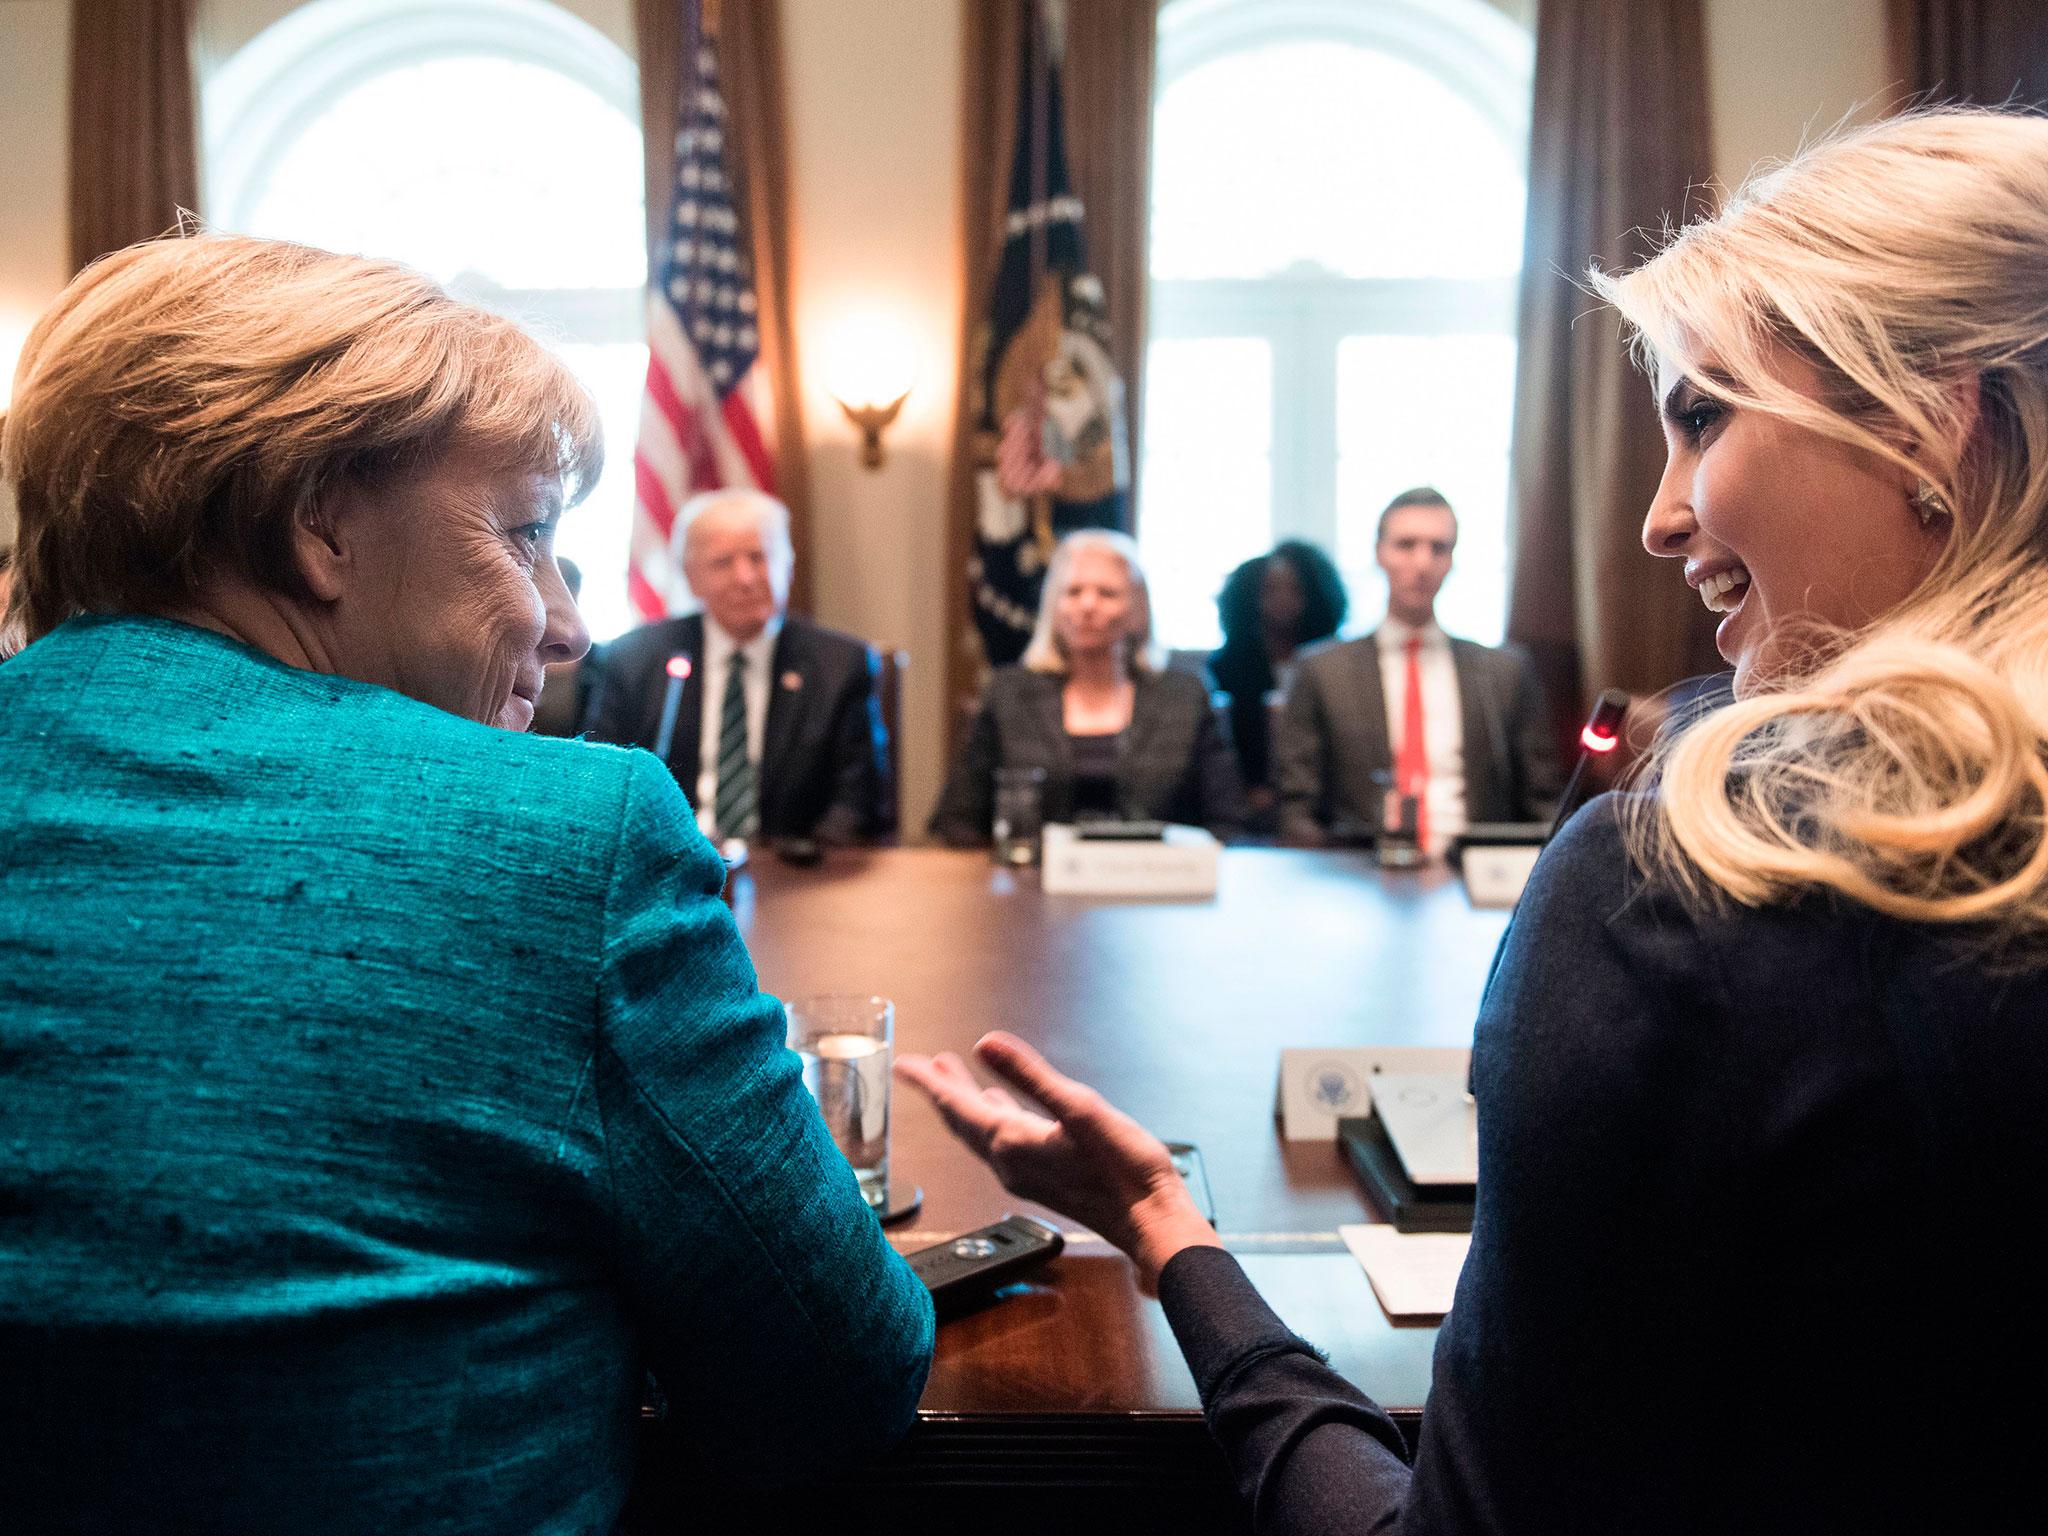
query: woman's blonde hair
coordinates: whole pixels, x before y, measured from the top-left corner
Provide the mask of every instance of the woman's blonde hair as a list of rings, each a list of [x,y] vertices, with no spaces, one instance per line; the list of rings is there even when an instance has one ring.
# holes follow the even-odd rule
[[[1136,615],[1128,657],[1134,671],[1160,671],[1164,660],[1154,642],[1149,589],[1136,541],[1124,534],[1106,529],[1080,529],[1068,535],[1055,547],[1044,582],[1034,632],[1021,659],[1025,668],[1046,673],[1065,673],[1069,665],[1055,626],[1057,604],[1075,556],[1088,549],[1111,554],[1123,564],[1133,590]]]
[[[1631,818],[1632,847],[1648,869],[1673,875],[1694,897],[1760,907],[1826,888],[1906,920],[1983,923],[2008,937],[2048,938],[2048,768],[2048,119],[1990,110],[1922,111],[1838,136],[1751,182],[1714,218],[1682,231],[1650,262],[1621,278],[1595,273],[1592,283],[1634,326],[1639,347],[1684,371],[1698,388],[1737,407],[1788,420],[1887,460],[1953,512],[1949,540],[1927,580],[1901,605],[1857,634],[1813,634],[1801,658],[1750,696],[1662,743],[1649,762],[1657,792]],[[1784,382],[1787,353],[1811,367],[1821,384],[1809,395]]]
[[[0,443],[0,472],[14,485],[19,511],[13,610],[32,641],[76,613],[164,610],[184,603],[217,571],[238,574],[279,591],[302,590],[292,551],[295,526],[325,520],[337,488],[378,484],[427,468],[452,451],[474,451],[493,465],[559,477],[568,501],[584,495],[602,467],[601,435],[594,403],[565,367],[513,322],[453,298],[429,278],[396,264],[251,237],[208,234],[131,246],[89,266],[61,293],[28,335]]]

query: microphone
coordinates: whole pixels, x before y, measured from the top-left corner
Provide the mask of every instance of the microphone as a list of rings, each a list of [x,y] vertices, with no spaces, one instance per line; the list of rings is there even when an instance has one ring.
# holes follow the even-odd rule
[[[676,653],[668,659],[665,668],[668,679],[661,718],[654,749],[655,755],[667,763],[684,684],[692,672],[692,661],[687,653]]]
[[[1544,840],[1546,844],[1555,837],[1570,814],[1577,807],[1579,789],[1588,765],[1593,758],[1611,753],[1618,746],[1620,731],[1630,703],[1629,696],[1619,690],[1609,689],[1600,694],[1580,735],[1580,751],[1572,773],[1563,792],[1556,816]]]

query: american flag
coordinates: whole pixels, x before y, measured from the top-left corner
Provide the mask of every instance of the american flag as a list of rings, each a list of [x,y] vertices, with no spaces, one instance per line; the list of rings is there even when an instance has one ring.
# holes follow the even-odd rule
[[[718,88],[716,56],[707,38],[694,49],[695,72],[683,85],[676,142],[676,183],[665,251],[648,293],[649,368],[635,453],[636,505],[628,580],[632,605],[644,620],[660,619],[683,594],[680,571],[670,554],[670,538],[678,508],[697,492],[731,486],[774,490],[771,462],[749,395],[755,389],[759,336],[750,264],[742,247],[727,162],[727,114]]]

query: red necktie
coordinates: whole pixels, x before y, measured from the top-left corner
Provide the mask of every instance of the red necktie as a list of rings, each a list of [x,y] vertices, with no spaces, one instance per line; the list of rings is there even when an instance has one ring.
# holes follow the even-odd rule
[[[1416,838],[1418,846],[1428,848],[1426,798],[1429,775],[1419,658],[1422,636],[1416,632],[1406,640],[1406,667],[1402,735],[1396,765],[1397,788],[1402,795],[1416,797]]]

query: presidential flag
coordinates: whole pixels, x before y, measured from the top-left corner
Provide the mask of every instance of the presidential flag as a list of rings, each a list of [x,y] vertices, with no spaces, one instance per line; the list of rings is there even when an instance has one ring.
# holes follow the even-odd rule
[[[988,322],[980,334],[974,378],[976,533],[968,575],[973,615],[990,666],[1016,662],[1030,638],[1047,560],[1058,538],[1080,527],[1128,528],[1129,473],[1122,382],[1111,360],[1103,288],[1086,267],[1081,204],[1072,191],[1066,159],[1056,37],[1041,0],[1032,6],[1021,52],[1019,106],[1005,230]]]
[[[650,281],[647,309],[649,364],[635,456],[636,502],[628,579],[632,604],[643,620],[661,618],[688,596],[670,542],[677,512],[687,499],[700,492],[728,486],[774,491],[771,461],[751,402],[761,388],[756,300],[733,197],[726,109],[719,91],[715,51],[702,29],[700,6],[691,0],[688,59],[678,113],[675,185],[664,250]]]

